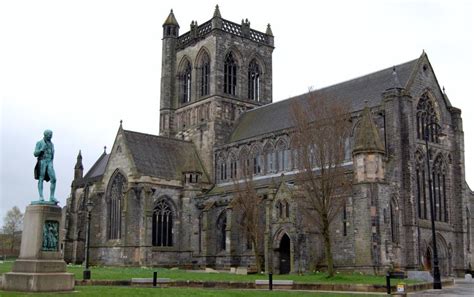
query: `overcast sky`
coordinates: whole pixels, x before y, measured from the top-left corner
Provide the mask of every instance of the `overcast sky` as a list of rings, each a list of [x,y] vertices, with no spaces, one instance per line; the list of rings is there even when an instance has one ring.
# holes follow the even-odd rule
[[[32,150],[46,128],[53,130],[56,153],[54,163],[58,180],[57,197],[64,206],[70,190],[77,153],[81,150],[86,171],[103,152],[103,146],[111,147],[121,119],[125,129],[158,135],[162,25],[172,7],[180,26],[180,34],[189,30],[189,25],[193,19],[200,24],[211,19],[216,2],[220,5],[222,17],[238,23],[244,18],[248,18],[252,28],[265,32],[267,23],[271,23],[276,47],[273,56],[273,99],[277,101],[306,92],[309,87],[318,88],[340,82],[417,58],[426,51],[441,85],[445,87],[452,104],[463,110],[467,180],[474,188],[474,125],[472,87],[474,80],[474,8],[471,1],[379,1],[314,1],[235,1],[99,1],[37,1],[5,0],[0,2],[0,92],[1,108],[0,185],[1,193],[0,218],[16,204],[23,212],[27,204],[38,198],[36,182],[33,178],[34,159]],[[49,198],[49,184],[45,193]]]

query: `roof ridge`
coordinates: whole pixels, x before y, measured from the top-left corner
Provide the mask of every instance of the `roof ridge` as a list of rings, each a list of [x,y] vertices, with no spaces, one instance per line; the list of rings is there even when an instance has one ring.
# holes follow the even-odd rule
[[[154,137],[163,139],[175,141],[179,142],[190,143],[192,144],[192,141],[184,140],[176,138],[169,137],[158,135],[157,135],[141,132],[129,130],[125,130],[125,129],[122,131],[136,134],[140,134],[142,135]]]
[[[392,66],[376,71],[347,80],[334,84],[317,89],[307,93],[303,93],[299,95],[292,96],[285,99],[270,103],[271,104],[262,105],[246,111],[243,115],[259,109],[271,106],[274,106],[280,103],[282,103],[292,99],[299,98],[304,95],[310,94],[330,89],[331,88],[339,86],[343,84],[358,80],[359,79],[366,77],[392,69],[394,68],[392,67],[400,67],[400,66],[415,62],[416,61],[420,59],[418,57],[417,59],[413,59],[403,63],[398,64],[394,66]]]

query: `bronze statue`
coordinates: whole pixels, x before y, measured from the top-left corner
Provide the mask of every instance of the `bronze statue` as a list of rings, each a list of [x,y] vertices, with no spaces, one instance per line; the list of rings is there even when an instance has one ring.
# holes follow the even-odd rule
[[[59,202],[55,199],[54,195],[56,184],[56,179],[55,172],[53,167],[54,151],[54,146],[51,141],[53,133],[51,130],[45,130],[43,139],[37,142],[35,147],[34,156],[37,157],[37,163],[34,170],[35,174],[35,178],[38,182],[39,202],[44,202],[43,189],[43,181],[50,182],[50,202],[56,203]]]

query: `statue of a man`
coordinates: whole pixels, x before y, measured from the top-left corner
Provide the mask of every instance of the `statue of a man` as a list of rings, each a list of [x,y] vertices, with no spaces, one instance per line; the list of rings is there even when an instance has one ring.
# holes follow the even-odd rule
[[[56,179],[55,172],[53,167],[54,151],[54,146],[51,141],[53,133],[51,130],[45,130],[43,139],[37,142],[35,147],[34,156],[38,158],[35,170],[35,178],[38,182],[39,201],[44,201],[43,190],[43,181],[50,181],[50,201],[55,203],[59,202],[55,199],[54,195],[56,183]]]

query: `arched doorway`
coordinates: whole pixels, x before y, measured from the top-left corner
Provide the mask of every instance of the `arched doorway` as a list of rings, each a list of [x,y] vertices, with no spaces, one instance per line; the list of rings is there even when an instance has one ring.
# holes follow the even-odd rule
[[[423,266],[424,264],[424,270],[426,271],[430,271],[431,273],[432,267],[432,259],[431,250],[428,246],[427,248],[424,257]]]
[[[290,239],[287,234],[284,234],[281,239],[279,247],[280,261],[279,266],[279,270],[280,274],[286,274],[290,273],[291,269],[290,256]]]

